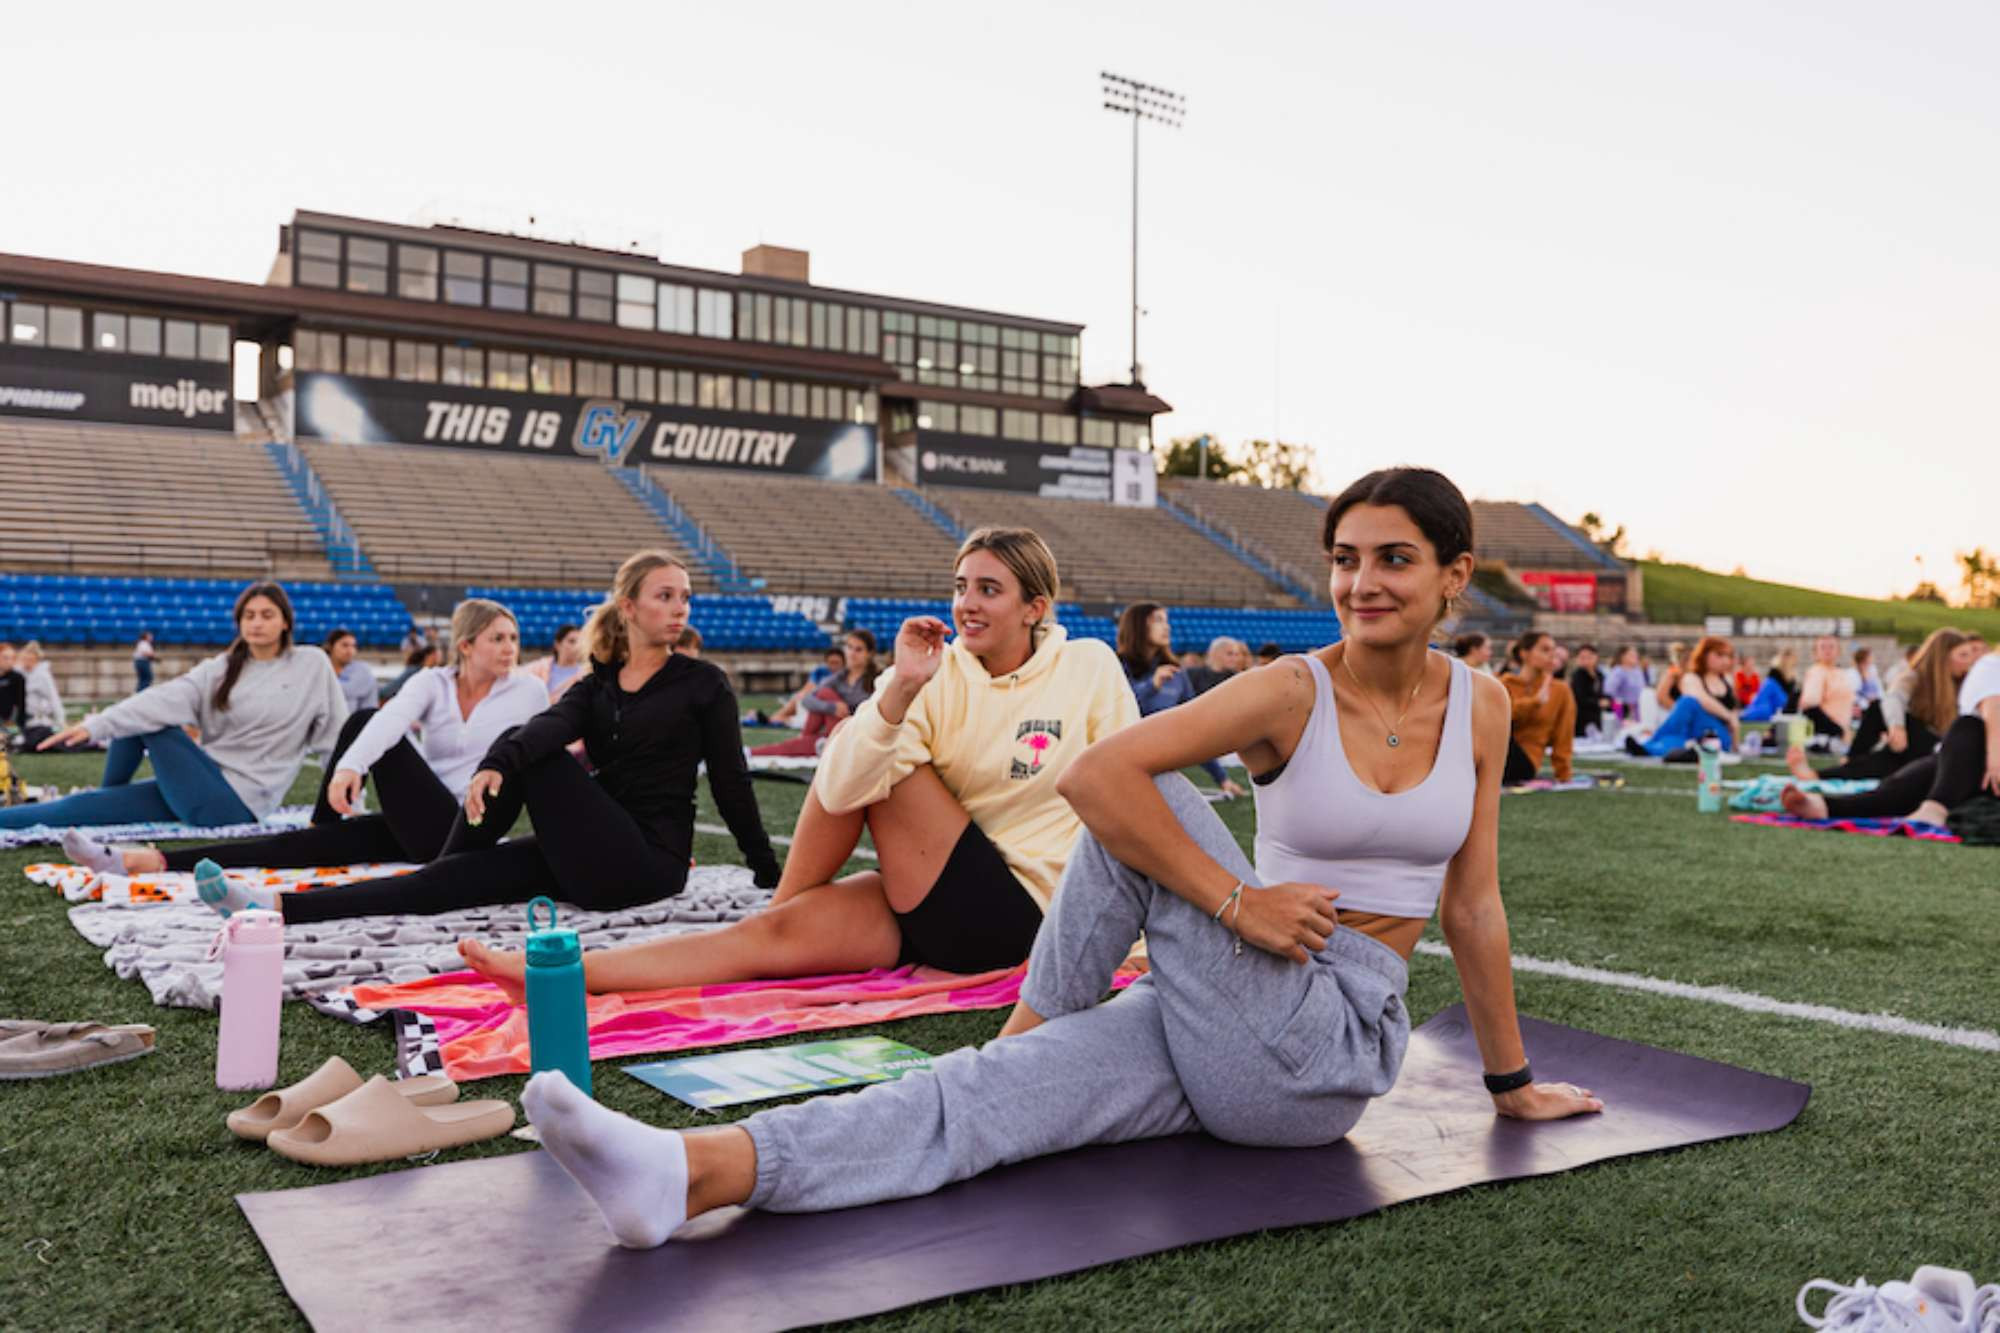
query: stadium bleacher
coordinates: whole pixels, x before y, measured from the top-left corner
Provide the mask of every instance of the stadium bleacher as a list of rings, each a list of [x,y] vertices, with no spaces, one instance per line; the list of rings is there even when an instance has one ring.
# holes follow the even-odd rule
[[[1141,599],[1195,605],[1276,606],[1294,600],[1255,571],[1163,509],[1131,507],[1070,499],[1048,499],[995,491],[932,488],[925,496],[968,529],[989,525],[1028,526],[1042,535],[1056,555],[1065,592],[1088,602],[1127,602]]]
[[[1238,609],[1203,606],[1169,606],[1169,620],[1176,652],[1205,651],[1213,638],[1225,636],[1242,640],[1254,651],[1265,642],[1276,642],[1284,652],[1304,651],[1337,641],[1341,635],[1337,618],[1330,610]],[[846,626],[869,629],[886,653],[903,621],[912,615],[931,615],[950,623],[951,603],[944,600],[851,598],[846,607]],[[1093,639],[1116,645],[1116,619],[1084,614],[1072,604],[1058,607],[1058,620],[1073,638]]]
[[[826,647],[830,637],[814,621],[795,611],[775,611],[766,596],[695,595],[689,622],[702,634],[705,649],[728,651],[810,651]],[[552,642],[557,628],[564,624],[582,625],[589,612],[605,596],[602,589],[480,586],[467,588],[466,595],[496,600],[515,613],[522,632],[524,661],[542,654]]]
[[[734,560],[744,574],[761,579],[769,591],[824,593],[854,589],[881,594],[928,592],[949,587],[949,571],[957,546],[948,535],[885,487],[770,476],[752,477],[687,469],[656,469],[650,475]]]
[[[320,538],[261,447],[212,432],[58,423],[0,416],[0,531],[4,531],[6,568],[84,573],[263,576],[273,573],[331,579]]]
[[[1160,483],[1162,494],[1325,599],[1327,595],[1328,567],[1320,538],[1327,510],[1323,499],[1295,490],[1278,490],[1187,478],[1163,478]]]
[[[583,461],[462,453],[411,447],[304,442],[300,449],[358,538],[376,572],[388,578],[456,583],[489,580],[520,586],[607,585],[620,562],[636,549],[661,548],[686,561],[698,591],[713,590],[713,580],[661,523],[599,464]]]
[[[18,641],[35,638],[51,644],[114,646],[132,643],[141,631],[150,629],[162,645],[224,646],[235,636],[231,613],[245,579],[153,579],[29,573],[0,574],[0,638]],[[336,626],[352,630],[364,648],[393,648],[410,625],[410,616],[390,588],[380,584],[286,581],[283,585],[295,608],[297,642],[317,643]]]

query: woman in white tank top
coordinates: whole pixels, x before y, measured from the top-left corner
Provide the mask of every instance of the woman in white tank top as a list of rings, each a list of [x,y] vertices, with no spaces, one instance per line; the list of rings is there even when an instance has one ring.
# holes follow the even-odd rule
[[[547,1149],[592,1194],[615,1238],[629,1247],[659,1245],[689,1216],[734,1203],[775,1211],[817,1211],[923,1194],[1001,1164],[1081,1146],[1199,1130],[1254,1146],[1314,1146],[1339,1140],[1398,1078],[1409,1033],[1406,960],[1439,898],[1496,1114],[1545,1121],[1603,1109],[1587,1088],[1532,1080],[1515,1013],[1507,926],[1497,880],[1498,805],[1512,712],[1502,686],[1427,648],[1427,639],[1472,574],[1470,510],[1453,484],[1431,470],[1397,469],[1365,476],[1331,505],[1324,532],[1344,642],[1249,673],[1090,746],[1057,781],[1084,824],[1031,955],[1021,1003],[996,1042],[951,1053],[896,1082],[762,1112],[726,1129],[686,1136],[642,1125],[599,1106],[554,1073],[536,1075],[522,1097]],[[1233,750],[1259,779],[1256,866],[1179,769]],[[1142,931],[1152,969],[1110,1001],[1099,1002]]]

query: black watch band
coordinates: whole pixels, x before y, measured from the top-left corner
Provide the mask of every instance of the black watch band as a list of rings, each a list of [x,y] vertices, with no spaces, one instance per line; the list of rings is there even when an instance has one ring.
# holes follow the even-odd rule
[[[1528,1085],[1534,1080],[1530,1065],[1524,1064],[1519,1070],[1505,1074],[1483,1074],[1483,1080],[1488,1094],[1499,1095]]]

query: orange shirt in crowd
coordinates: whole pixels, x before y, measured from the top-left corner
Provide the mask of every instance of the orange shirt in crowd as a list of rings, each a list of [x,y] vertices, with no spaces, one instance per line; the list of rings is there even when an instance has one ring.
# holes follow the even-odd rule
[[[1566,781],[1572,776],[1571,761],[1574,737],[1576,707],[1573,695],[1566,683],[1556,679],[1546,680],[1547,696],[1542,698],[1542,685],[1527,685],[1517,673],[1499,677],[1509,694],[1512,705],[1512,739],[1539,768],[1544,752],[1550,752],[1555,776],[1558,781]]]

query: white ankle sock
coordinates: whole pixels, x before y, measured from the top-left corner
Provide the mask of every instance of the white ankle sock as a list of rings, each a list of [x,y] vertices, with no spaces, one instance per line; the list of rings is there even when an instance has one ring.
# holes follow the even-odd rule
[[[82,865],[99,874],[124,874],[123,855],[107,843],[98,842],[77,828],[69,828],[62,833],[61,842],[65,852],[73,864]]]
[[[592,1198],[619,1244],[628,1248],[653,1248],[664,1242],[686,1219],[688,1168],[685,1144],[678,1133],[649,1126],[603,1107],[585,1095],[559,1071],[545,1071],[532,1077],[522,1093],[522,1105],[540,1134],[541,1143]]]

